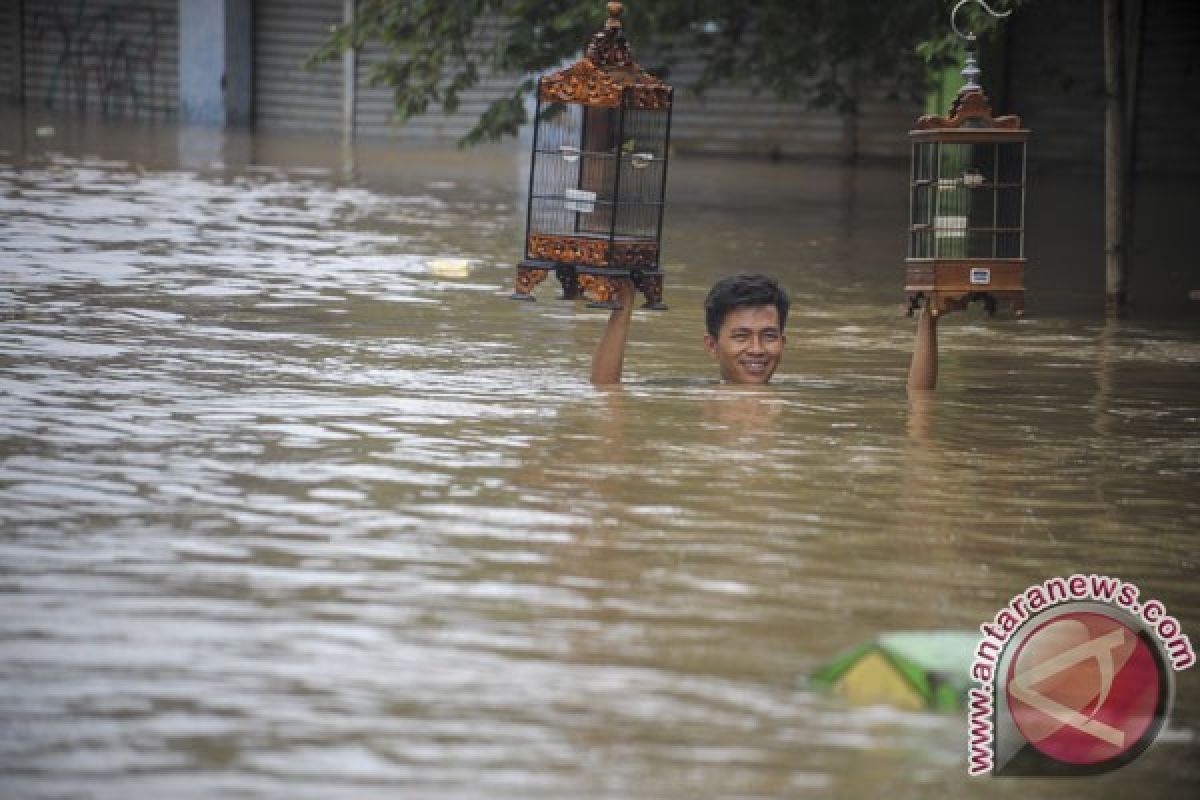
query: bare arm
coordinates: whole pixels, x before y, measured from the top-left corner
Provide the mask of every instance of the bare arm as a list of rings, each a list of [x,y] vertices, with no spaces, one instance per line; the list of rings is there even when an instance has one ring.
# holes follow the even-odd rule
[[[604,331],[592,359],[591,382],[596,386],[620,384],[626,344],[631,321],[635,294],[632,283],[622,281],[617,298],[622,308],[612,310]]]
[[[932,389],[936,387],[937,373],[937,340],[936,329],[937,319],[930,312],[928,308],[922,308],[919,314],[912,358],[907,383],[908,389]]]

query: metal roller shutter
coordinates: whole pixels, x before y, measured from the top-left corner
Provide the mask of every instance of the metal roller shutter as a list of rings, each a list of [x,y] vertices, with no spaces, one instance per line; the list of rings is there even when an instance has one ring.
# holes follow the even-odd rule
[[[344,0],[258,0],[256,7],[256,117],[264,127],[340,131],[343,98],[341,61],[331,62],[310,73],[299,67],[343,18]],[[684,63],[675,66],[670,77],[680,87],[673,124],[673,139],[684,150],[725,153],[838,156],[847,153],[845,118],[833,112],[808,109],[803,103],[782,103],[768,94],[756,96],[747,87],[715,86],[701,100],[685,90],[700,72],[700,63]],[[389,87],[369,87],[366,79],[369,68],[383,57],[383,49],[373,42],[357,54],[357,81],[354,116],[356,136],[451,141],[465,135],[492,101],[511,92],[519,76],[494,73],[481,64],[482,79],[478,85],[461,93],[459,107],[450,115],[436,107],[400,126],[392,121],[393,93]],[[921,109],[916,105],[871,98],[863,102],[857,129],[859,152],[866,155],[904,157],[909,151],[904,135]],[[503,21],[493,17],[484,21],[475,40],[475,51],[483,53],[493,47]]]
[[[327,37],[332,27],[342,22],[342,0],[255,0],[254,83],[256,125],[268,129],[340,131],[342,107],[342,64],[340,59],[322,65],[314,70],[305,70],[302,65]]]
[[[1033,160],[1102,164],[1105,115],[1102,4],[1032,3],[1014,16],[1010,47],[1010,110],[1021,115],[1035,134],[1029,149]],[[1200,70],[1200,5],[1193,0],[1144,0],[1144,9],[1136,152],[1139,171],[1197,173],[1200,167],[1191,139],[1200,117],[1200,106],[1190,102]]]
[[[672,140],[681,150],[748,155],[843,157],[853,150],[863,156],[907,158],[909,145],[905,134],[921,111],[919,104],[887,100],[868,90],[860,99],[855,148],[847,141],[848,120],[836,111],[810,108],[805,102],[780,100],[768,91],[756,93],[749,87],[723,84],[709,88],[701,98],[687,88],[699,77],[703,66],[699,61],[689,60],[673,65],[669,78],[676,87],[676,102],[672,126]]]
[[[1200,78],[1200,4],[1193,0],[1146,0],[1144,21],[1136,151],[1138,169],[1146,172],[1197,174],[1200,170],[1200,160],[1197,156],[1193,138],[1200,123],[1200,105],[1192,101],[1197,95],[1196,86]]]
[[[518,81],[517,76],[491,72],[487,66],[480,63],[481,80],[474,88],[460,93],[458,109],[449,115],[439,107],[434,107],[426,114],[410,120],[401,127],[390,120],[393,110],[393,91],[388,87],[372,88],[367,86],[365,78],[371,65],[380,59],[382,52],[378,45],[363,49],[358,58],[357,73],[359,77],[356,105],[356,130],[359,135],[370,137],[388,137],[451,141],[456,140],[466,134],[475,124],[480,114],[496,99],[510,94]],[[481,53],[491,49],[495,44],[501,22],[494,17],[483,22],[475,39],[474,50]]]
[[[164,116],[176,114],[178,102],[178,0],[137,0],[133,3],[114,0],[51,0],[44,2],[24,2],[21,28],[24,57],[24,84],[26,104],[59,110],[99,111],[121,116]]]
[[[865,97],[860,100],[857,139],[858,154],[865,157],[908,159],[911,153],[911,145],[907,133],[924,111],[921,103],[900,100]]]
[[[672,124],[672,144],[683,151],[696,152],[792,156],[804,154],[837,152],[841,145],[844,125],[839,115],[826,111],[810,111],[803,103],[778,101],[770,92],[755,94],[749,87],[720,84],[710,87],[699,97],[689,88],[701,74],[704,64],[698,60],[687,59],[673,65],[668,79],[676,88]]]
[[[20,97],[19,74],[17,61],[20,51],[20,30],[18,17],[19,9],[17,0],[0,0],[0,102],[16,102]]]
[[[1033,133],[1029,148],[1031,162],[1052,161],[1100,162],[1103,151],[1104,111],[1102,8],[1100,3],[1076,3],[1047,2],[1033,3],[1014,14],[1009,33],[1009,104],[998,112],[1018,114]]]

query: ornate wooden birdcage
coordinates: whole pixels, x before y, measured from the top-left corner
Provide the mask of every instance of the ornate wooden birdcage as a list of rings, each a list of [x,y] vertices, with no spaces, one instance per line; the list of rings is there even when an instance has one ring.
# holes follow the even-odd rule
[[[630,279],[646,298],[646,307],[663,309],[660,254],[673,89],[636,65],[621,26],[622,3],[609,1],[606,27],[592,37],[580,62],[539,79],[534,124],[524,257],[517,266],[514,299],[533,300],[532,289],[553,271],[562,286],[564,298],[573,299],[581,294],[593,306],[616,308],[616,279]]]
[[[1026,144],[1030,133],[1016,116],[994,117],[988,99],[978,81],[981,73],[973,50],[975,35],[961,33],[952,20],[952,26],[969,42],[966,62],[961,74],[966,80],[945,116],[922,116],[909,134],[912,146],[909,237],[905,287],[910,313],[925,303],[934,315],[964,307],[978,299],[991,314],[1001,304],[1019,315],[1024,312]],[[955,7],[955,13],[969,0],[964,0]]]

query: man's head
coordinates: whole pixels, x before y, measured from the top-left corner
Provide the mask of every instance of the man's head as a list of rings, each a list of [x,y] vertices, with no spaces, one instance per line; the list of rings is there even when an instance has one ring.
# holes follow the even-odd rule
[[[706,348],[719,363],[723,380],[736,383],[763,384],[769,381],[780,361],[786,339],[783,332],[790,304],[787,294],[773,278],[765,275],[744,273],[723,278],[712,287],[705,301],[707,333],[704,338]]]

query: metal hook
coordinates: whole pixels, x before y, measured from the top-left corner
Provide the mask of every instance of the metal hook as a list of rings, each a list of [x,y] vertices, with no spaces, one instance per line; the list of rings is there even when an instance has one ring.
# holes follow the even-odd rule
[[[974,2],[983,7],[986,12],[991,16],[998,19],[1007,17],[1012,14],[1012,9],[1002,13],[999,13],[994,10],[983,0],[959,0],[952,11],[951,16],[951,25],[956,34],[969,42],[974,42],[976,38],[975,34],[970,31],[964,34],[959,28],[956,23],[956,17],[963,6],[971,2]]]

